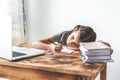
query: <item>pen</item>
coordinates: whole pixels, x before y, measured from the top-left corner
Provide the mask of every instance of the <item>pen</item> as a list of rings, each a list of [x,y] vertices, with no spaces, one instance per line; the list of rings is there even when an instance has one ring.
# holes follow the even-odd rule
[[[57,43],[56,43],[48,39],[48,41],[54,44],[55,45],[59,44]],[[64,46],[62,46],[62,48],[67,48]],[[61,43],[62,45],[62,42]]]
[[[48,39],[48,41],[56,45],[58,44]]]

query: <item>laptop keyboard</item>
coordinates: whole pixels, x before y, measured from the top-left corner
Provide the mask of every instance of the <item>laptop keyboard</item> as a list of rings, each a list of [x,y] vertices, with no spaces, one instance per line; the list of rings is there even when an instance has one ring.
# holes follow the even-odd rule
[[[33,48],[29,48],[23,47],[13,46],[13,51],[12,49],[13,53],[13,56],[20,56],[28,54],[45,54],[45,51],[43,50],[41,50]]]
[[[12,51],[12,56],[14,57],[26,55],[26,54],[18,52]]]

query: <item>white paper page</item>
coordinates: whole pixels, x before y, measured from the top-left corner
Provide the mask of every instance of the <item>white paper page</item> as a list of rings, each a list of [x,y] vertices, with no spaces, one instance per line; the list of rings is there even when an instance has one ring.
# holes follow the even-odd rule
[[[68,46],[63,46],[63,50],[62,48],[61,53],[67,54],[71,54],[74,50],[71,50],[66,47]]]

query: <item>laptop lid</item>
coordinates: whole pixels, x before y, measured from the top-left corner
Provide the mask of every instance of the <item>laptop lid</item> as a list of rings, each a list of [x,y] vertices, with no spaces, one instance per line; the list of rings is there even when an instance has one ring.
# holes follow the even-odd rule
[[[31,57],[43,54],[45,53],[44,50],[42,50],[31,48],[31,49],[23,47],[13,46],[12,43],[12,18],[9,16],[0,16],[0,29],[1,27],[0,32],[0,39],[1,37],[0,42],[0,57],[11,61],[14,61],[22,59],[29,57]]]

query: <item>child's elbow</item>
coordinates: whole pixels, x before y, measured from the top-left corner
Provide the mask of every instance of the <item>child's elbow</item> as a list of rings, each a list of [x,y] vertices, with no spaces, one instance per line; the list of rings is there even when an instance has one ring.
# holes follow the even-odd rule
[[[31,47],[33,48],[37,48],[38,44],[38,42],[33,42]]]

